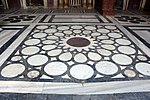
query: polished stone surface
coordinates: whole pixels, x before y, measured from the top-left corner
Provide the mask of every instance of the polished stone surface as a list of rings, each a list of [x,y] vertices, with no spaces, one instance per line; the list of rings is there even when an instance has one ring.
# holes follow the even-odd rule
[[[28,9],[24,10],[18,10],[11,14],[7,15],[1,17],[0,28],[0,43],[1,49],[0,54],[0,85],[1,83],[0,92],[13,93],[32,93],[55,94],[75,94],[79,95],[102,94],[112,94],[110,95],[104,95],[100,98],[114,98],[114,93],[145,92],[150,92],[150,81],[149,83],[150,75],[150,55],[148,43],[150,43],[149,37],[149,27],[150,29],[149,21],[145,18],[141,16],[131,15],[117,15],[116,17],[106,16],[102,16],[96,13],[92,10],[83,10],[79,11],[55,9]],[[96,95],[91,97],[87,96],[82,99],[87,99],[85,100],[99,98]],[[51,98],[59,98],[56,96],[41,96],[40,99]],[[83,96],[74,96],[73,99],[75,100]],[[118,93],[116,98],[127,98],[125,97],[121,97]],[[68,99],[72,98],[71,95],[63,98]],[[127,97],[133,99],[134,97],[139,98],[139,96]],[[135,23],[130,21],[135,21],[141,23]],[[16,20],[21,22],[14,23]]]

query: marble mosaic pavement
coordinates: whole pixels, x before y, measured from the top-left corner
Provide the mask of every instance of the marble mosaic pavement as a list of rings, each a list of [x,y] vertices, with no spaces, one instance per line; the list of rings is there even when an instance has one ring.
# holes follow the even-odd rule
[[[133,30],[139,29],[145,25],[148,29],[142,29],[148,33],[150,27],[146,19],[141,19],[146,21],[146,23],[132,23],[133,25],[128,25],[128,23],[121,23],[113,17],[107,16],[101,16],[96,14],[92,15],[75,15],[45,14],[31,14],[33,15],[23,16],[25,14],[21,14],[17,15],[11,15],[3,18],[3,21],[0,23],[5,23],[8,25],[0,25],[0,34],[4,33],[13,35],[4,37],[8,37],[3,40],[0,59],[0,83],[4,85],[0,87],[3,92],[11,92],[34,93],[48,93],[71,94],[69,93],[78,94],[78,93],[85,94],[102,94],[136,92],[149,91],[150,87],[149,83],[150,73],[150,55],[148,46],[142,43],[139,37],[134,36],[130,30],[134,31],[136,34],[137,32]],[[5,22],[6,18],[7,19],[15,20],[20,17],[22,18],[20,22],[12,23],[9,21]],[[34,19],[27,22],[22,19],[30,19],[30,16]],[[126,85],[126,87],[130,86],[131,84],[132,88],[123,89]],[[145,83],[138,87],[137,84]],[[4,36],[0,35],[0,38],[3,38]],[[10,41],[7,45],[7,40]],[[135,26],[139,24],[142,26]],[[13,88],[17,86],[18,89]],[[137,21],[137,18],[133,19]],[[18,90],[21,88],[22,86],[22,90]],[[83,20],[85,17],[86,21]]]

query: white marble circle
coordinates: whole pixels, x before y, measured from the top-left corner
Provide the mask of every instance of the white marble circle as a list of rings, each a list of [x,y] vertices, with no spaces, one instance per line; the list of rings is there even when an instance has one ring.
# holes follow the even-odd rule
[[[53,40],[57,40],[60,39],[56,36],[47,36],[47,39]]]
[[[137,63],[135,66],[136,70],[142,74],[145,75],[150,76],[150,64],[149,63],[139,62],[141,63]]]
[[[98,36],[97,38],[101,40],[108,39],[110,38],[107,36]]]
[[[82,32],[86,35],[91,33],[91,31],[87,30],[86,30]]]
[[[123,65],[128,65],[132,63],[132,61],[131,57],[128,56],[123,54],[116,54],[112,56],[112,60],[118,64]]]
[[[1,31],[4,29],[0,28],[0,32]]]
[[[24,42],[25,44],[26,45],[30,45],[28,46],[32,45],[36,45],[40,43],[40,40],[38,39],[30,39]]]
[[[1,74],[4,78],[5,77],[10,78],[15,77],[21,74],[25,71],[25,66],[23,64],[15,63],[16,64],[12,64],[8,65],[2,69]]]
[[[46,29],[49,27],[47,26],[38,26],[35,28],[39,29],[43,29],[41,30]]]
[[[23,49],[22,49],[21,53],[25,55],[32,55],[38,53],[40,50],[40,48],[35,46],[29,46],[31,47],[27,47]]]
[[[58,55],[63,51],[60,49],[54,49],[56,50],[52,50],[48,52],[48,55],[53,57]]]
[[[73,30],[73,32],[77,34],[81,33],[81,30]]]
[[[130,45],[132,43],[128,40],[124,39],[116,39],[116,42],[121,45]]]
[[[41,48],[44,50],[51,50],[57,47],[56,45],[45,45]]]
[[[38,55],[34,55],[28,58],[27,61],[30,65],[35,66],[39,66],[44,64],[48,61],[48,57],[44,55],[39,55],[41,54]]]
[[[94,32],[96,33],[92,33],[91,36],[100,36],[101,34],[102,33]]]
[[[69,28],[69,26],[60,26],[56,29],[61,30],[68,30]]]
[[[117,49],[122,53],[131,55],[129,54],[135,54],[136,52],[136,50],[131,47],[127,46],[121,46]]]
[[[49,34],[51,34],[57,32],[57,29],[47,29],[43,32],[45,32]]]
[[[92,68],[90,66],[82,64],[80,64],[73,66],[70,70],[70,72],[71,76],[77,79],[81,80],[85,80],[91,78],[93,76],[94,72]]]
[[[79,63],[83,63],[87,61],[87,58],[84,54],[80,53],[78,54],[76,54],[74,58],[75,61]]]
[[[109,33],[108,36],[114,38],[121,38],[123,36],[121,34],[117,33]]]
[[[65,36],[64,35],[63,33],[55,33],[54,35],[61,37]]]
[[[89,52],[88,54],[88,58],[92,60],[97,61],[101,60],[102,57],[98,54],[93,52]]]
[[[64,53],[59,56],[59,59],[62,61],[67,61],[71,60],[72,56],[73,55],[69,52],[65,53]]]
[[[64,74],[67,70],[67,68],[66,64],[65,64],[61,62],[52,62],[48,63],[44,68],[44,71],[49,75],[56,76]]]
[[[64,34],[71,35],[72,33],[72,31],[68,30],[62,32],[66,33]]]
[[[109,50],[115,50],[115,46],[113,45],[101,45],[102,48]]]
[[[15,56],[11,58],[11,60],[16,62],[17,61],[21,60],[23,58],[20,56]]]
[[[97,28],[93,26],[86,26],[85,29],[88,30],[95,30]]]
[[[98,53],[104,56],[110,56],[112,53],[110,51],[103,49],[98,49],[98,51],[97,49]]]
[[[116,26],[105,26],[105,28],[113,30],[117,29],[116,28]]]
[[[132,78],[136,76],[136,74],[133,70],[127,69],[124,71],[124,74],[128,77]]]
[[[76,25],[70,27],[73,29],[82,29],[82,26]]]
[[[108,33],[111,32],[107,29],[98,29],[97,31],[101,33]]]
[[[35,38],[43,38],[47,36],[47,34],[45,33],[37,33],[32,36]]]
[[[29,71],[27,74],[28,78],[33,79],[33,78],[37,78],[40,74],[39,71],[35,70],[31,70],[33,71]]]
[[[110,40],[102,40],[101,43],[108,44],[114,44],[114,41]]]
[[[45,44],[53,44],[57,41],[50,40],[46,40],[41,43]]]
[[[114,63],[107,61],[100,61],[102,62],[98,62],[95,67],[98,72],[106,75],[112,75],[116,73],[117,73],[118,69],[118,68]]]
[[[36,29],[32,32],[40,32],[40,30]]]

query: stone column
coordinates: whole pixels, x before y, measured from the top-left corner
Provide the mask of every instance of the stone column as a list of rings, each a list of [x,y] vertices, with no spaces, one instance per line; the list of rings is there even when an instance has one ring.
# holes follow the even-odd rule
[[[4,8],[4,9],[8,9],[8,4],[6,4],[6,0],[2,0],[2,1]]]
[[[127,10],[129,2],[129,0],[124,0],[123,3],[123,10]]]
[[[147,0],[143,0],[143,2],[141,2],[140,9],[142,12],[144,8]]]
[[[59,7],[62,8],[63,8],[63,0],[59,0]]]
[[[68,0],[64,0],[64,8],[68,8]]]
[[[26,0],[20,0],[22,1],[22,5],[24,9],[27,9],[26,2]]]
[[[43,0],[44,4],[44,8],[48,8],[48,1],[47,0]]]
[[[88,8],[92,8],[93,6],[92,2],[94,1],[92,0],[88,0]]]
[[[53,0],[54,4],[54,8],[57,8],[58,6],[58,0]]]
[[[82,2],[83,8],[87,8],[87,0],[83,0]]]

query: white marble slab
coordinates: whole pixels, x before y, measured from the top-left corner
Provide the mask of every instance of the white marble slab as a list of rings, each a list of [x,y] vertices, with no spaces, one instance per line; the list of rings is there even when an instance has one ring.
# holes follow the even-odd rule
[[[17,33],[20,31],[18,30],[3,30],[0,34],[0,48],[9,40]]]
[[[123,93],[140,92],[150,92],[150,81],[148,80],[139,80],[137,81],[128,81],[110,82],[92,83],[86,83],[82,84],[76,83],[60,83],[42,82],[32,82],[14,81],[0,81],[0,92],[3,93],[34,93],[51,94],[72,94],[81,95],[98,94],[106,94]]]

